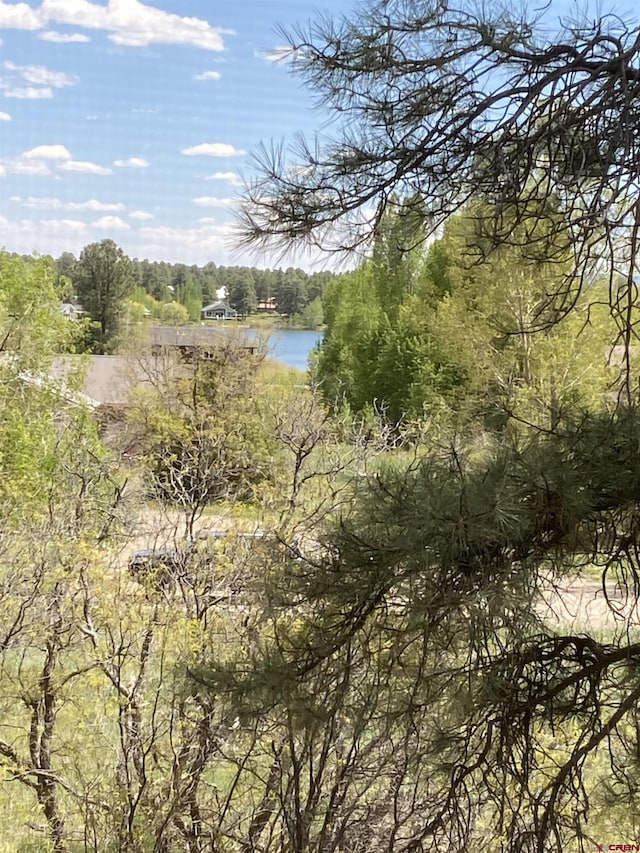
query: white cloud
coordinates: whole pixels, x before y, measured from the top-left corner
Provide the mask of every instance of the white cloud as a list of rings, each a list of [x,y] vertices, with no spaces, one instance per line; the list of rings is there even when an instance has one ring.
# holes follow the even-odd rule
[[[2,64],[4,69],[13,73],[26,83],[38,86],[44,86],[56,88],[61,88],[72,85],[77,81],[77,77],[62,72],[52,71],[44,66],[36,65],[26,65],[22,66],[10,61],[6,61]]]
[[[0,112],[0,121],[12,121],[11,116],[9,113],[5,112]]]
[[[216,172],[210,175],[204,177],[204,180],[211,181],[226,181],[232,186],[241,186],[242,182],[239,175],[237,173],[230,171],[225,172]]]
[[[5,161],[4,166],[7,173],[27,175],[51,175],[51,170],[46,162],[37,160],[31,161],[26,161],[19,158],[14,158],[13,160]]]
[[[233,250],[236,234],[234,225],[212,221],[201,222],[190,228],[175,228],[164,226],[147,226],[125,229],[115,227],[108,221],[117,217],[106,217],[107,223],[89,225],[77,219],[12,219],[0,217],[0,227],[4,245],[11,251],[28,254],[35,251],[57,257],[66,250],[78,256],[83,247],[97,236],[110,236],[109,232],[116,234],[118,243],[129,256],[152,260],[203,265],[213,260],[220,265],[243,263],[250,265],[255,261],[253,255],[245,259]],[[306,256],[292,255],[281,261],[288,266],[323,269],[327,268],[326,254],[314,259]],[[106,233],[96,235],[96,228],[104,228]]]
[[[48,21],[93,29],[110,30],[110,39],[118,44],[126,46],[146,46],[153,43],[183,44],[220,52],[224,47],[222,34],[230,31],[211,26],[206,20],[169,13],[135,0],[110,0],[105,7],[85,0],[44,0],[37,12],[44,26]]]
[[[40,220],[40,224],[46,228],[64,231],[85,232],[87,228],[86,224],[82,221],[69,219],[56,219],[52,220]]]
[[[7,174],[6,170],[4,166],[0,164],[0,176],[4,176]]]
[[[58,144],[44,144],[38,146],[23,153],[21,157],[28,160],[70,160],[72,156],[68,149],[64,145]]]
[[[47,30],[39,34],[38,39],[55,43],[87,43],[91,41],[90,37],[81,33],[63,33],[51,30]]]
[[[141,168],[145,168],[149,166],[149,163],[146,159],[138,157],[131,157],[126,160],[118,160],[114,161],[114,165],[120,167]]]
[[[0,88],[6,97],[21,99],[42,99],[53,97],[53,90],[49,87],[40,88],[32,87],[13,86],[0,79]]]
[[[107,7],[98,5],[84,0],[45,0],[41,3],[39,11],[43,19],[48,21],[93,29],[108,29],[108,14],[111,3]]]
[[[9,172],[16,174],[32,174],[47,175],[51,174],[50,164],[52,161],[57,163],[57,168],[62,171],[101,175],[112,175],[112,169],[87,161],[75,160],[66,146],[59,144],[43,144],[24,152],[17,157],[7,159],[2,162]]]
[[[153,219],[153,215],[145,211],[140,210],[136,210],[129,213],[129,218],[140,221],[144,221]]]
[[[33,9],[25,3],[10,4],[6,4],[0,0],[0,28],[11,28],[29,30],[39,30],[43,25],[41,16],[37,10]]]
[[[72,251],[76,256],[88,241],[90,234],[85,223],[72,219],[54,219],[36,220],[24,219],[12,220],[0,216],[0,225],[2,229],[4,246],[11,247],[11,251],[29,254],[35,251],[41,254],[50,254],[56,257],[64,251]]]
[[[89,162],[74,160],[70,151],[63,144],[42,144],[26,151],[16,157],[6,159],[2,161],[6,171],[13,174],[36,175],[51,175],[51,165],[56,162],[58,170],[103,175],[113,174],[111,169]]]
[[[73,210],[108,211],[122,211],[125,209],[125,205],[120,202],[116,203],[100,202],[94,199],[91,199],[85,202],[75,203],[68,203],[65,207],[65,209]]]
[[[136,251],[137,256],[160,260],[171,257],[176,262],[205,264],[213,259],[217,262],[228,259],[230,245],[235,232],[233,225],[225,224],[207,223],[193,228],[174,228],[162,226],[140,228],[137,234],[140,242]]]
[[[216,80],[216,81],[221,79],[221,75],[219,71],[210,70],[194,75],[193,79],[199,81]]]
[[[128,230],[130,227],[128,223],[116,216],[105,216],[92,223],[92,227],[104,230]]]
[[[88,241],[89,234],[84,223],[78,223],[73,220],[53,220],[49,221],[25,220],[13,220],[0,218],[0,224],[6,245],[11,247],[12,251],[28,254],[35,252],[42,254],[50,254],[56,258],[63,251],[71,251],[77,255]]]
[[[87,161],[67,160],[61,164],[59,168],[65,171],[101,175],[108,175],[112,174],[112,170],[94,163]]]
[[[90,199],[83,202],[65,202],[58,198],[42,197],[28,197],[24,199],[14,196],[9,200],[19,203],[23,206],[32,209],[45,209],[75,211],[90,211],[94,212],[107,211],[122,211],[126,208],[122,202],[115,203],[101,202],[95,199]]]
[[[8,60],[3,63],[3,72],[0,76],[0,88],[5,96],[22,99],[44,99],[53,97],[53,89],[62,88],[73,85],[77,80],[75,76],[52,70],[40,65],[20,65]]]
[[[228,198],[223,198],[208,196],[192,198],[193,203],[199,206],[204,207],[225,208],[229,208],[234,203],[234,199]]]
[[[202,155],[216,157],[223,157],[243,155],[245,151],[236,148],[230,143],[204,143],[183,149],[181,153],[188,156],[193,156]]]

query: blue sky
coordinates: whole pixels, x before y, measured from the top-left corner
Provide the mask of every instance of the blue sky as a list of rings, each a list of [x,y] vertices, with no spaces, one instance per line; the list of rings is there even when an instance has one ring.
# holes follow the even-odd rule
[[[333,13],[349,10],[349,0],[240,0],[224,3],[201,0],[39,0],[0,2],[0,246],[12,251],[58,255],[63,251],[79,252],[85,244],[108,237],[113,239],[132,257],[190,263],[275,265],[274,259],[239,255],[232,245],[230,208],[243,176],[251,175],[250,153],[263,141],[290,139],[297,131],[312,132],[325,118],[313,109],[312,98],[272,55],[280,42],[274,26],[306,22],[316,9]],[[310,259],[295,257],[287,260],[308,267]]]
[[[110,236],[132,257],[188,263],[246,263],[272,267],[278,259],[242,255],[233,249],[231,207],[243,176],[251,177],[250,153],[262,142],[290,140],[298,130],[310,134],[327,118],[313,108],[312,96],[288,73],[286,64],[272,61],[279,45],[276,23],[288,27],[307,22],[316,10],[333,14],[351,11],[356,0],[148,0],[0,0],[0,246],[13,251],[59,255],[63,250],[78,254],[84,245]],[[583,5],[601,12],[614,9],[608,2],[553,0],[546,12],[553,18]],[[311,267],[310,259],[292,255],[286,262]],[[627,1],[615,10],[628,11]]]

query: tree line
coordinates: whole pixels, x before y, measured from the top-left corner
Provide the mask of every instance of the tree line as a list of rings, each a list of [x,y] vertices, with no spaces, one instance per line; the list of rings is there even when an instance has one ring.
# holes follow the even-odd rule
[[[126,312],[126,302],[139,306],[132,314],[134,318],[146,309],[159,319],[171,322],[200,321],[202,306],[218,301],[217,292],[224,288],[226,302],[243,316],[255,314],[260,304],[273,313],[289,318],[292,322],[314,328],[321,326],[323,321],[321,298],[324,289],[334,275],[331,271],[308,273],[298,268],[276,269],[260,269],[242,266],[217,266],[212,262],[202,266],[156,262],[128,258],[111,239],[85,246],[77,259],[69,252],[64,253],[56,260],[57,274],[68,282],[70,294],[76,295],[95,322],[99,324],[98,346],[104,348],[107,341],[114,341],[118,321]]]

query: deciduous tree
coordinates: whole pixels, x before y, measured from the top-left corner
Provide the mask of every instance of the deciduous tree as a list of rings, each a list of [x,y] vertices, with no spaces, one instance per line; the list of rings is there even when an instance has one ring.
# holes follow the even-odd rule
[[[525,8],[467,3],[457,7],[439,0],[388,0],[340,19],[316,18],[309,28],[289,35],[291,67],[333,116],[335,132],[312,144],[298,139],[292,154],[278,147],[257,154],[258,177],[248,187],[239,220],[246,244],[289,250],[291,243],[342,251],[369,248],[386,210],[411,197],[434,232],[464,206],[478,199],[488,202],[479,225],[485,246],[512,243],[533,257],[572,259],[554,288],[554,313],[557,319],[558,298],[567,311],[582,284],[597,270],[621,281],[610,296],[620,342],[628,346],[634,333],[626,318],[634,299],[640,217],[635,189],[640,171],[638,93],[640,85],[638,24],[614,14],[555,19],[553,7],[530,14]],[[553,320],[543,311],[537,325]]]
[[[217,346],[201,357],[196,353],[190,363],[181,363],[168,352],[151,367],[146,367],[149,383],[134,394],[128,418],[131,433],[130,440],[138,449],[149,491],[164,504],[181,508],[185,514],[187,530],[192,534],[194,522],[210,503],[224,498],[247,500],[252,498],[254,490],[273,478],[273,442],[265,413],[261,412],[257,384],[257,372],[262,356],[249,350],[243,341],[230,334],[222,334]]]
[[[240,220],[247,244],[289,251],[292,243],[332,250],[372,252],[388,211],[408,199],[426,225],[425,238],[448,226],[457,211],[475,217],[462,264],[443,254],[431,257],[434,279],[444,286],[441,344],[459,345],[467,373],[475,383],[472,357],[486,354],[476,346],[493,332],[497,370],[493,378],[531,412],[545,383],[550,404],[545,423],[530,423],[521,431],[491,432],[480,422],[470,437],[452,433],[442,447],[433,439],[418,460],[394,461],[367,480],[322,539],[326,550],[318,559],[289,566],[283,577],[289,619],[280,610],[256,675],[239,676],[240,688],[283,680],[282,709],[327,664],[346,675],[362,642],[375,651],[378,668],[389,649],[402,648],[390,673],[399,679],[421,661],[411,688],[398,691],[392,719],[403,720],[416,739],[403,753],[404,767],[424,747],[420,767],[434,766],[426,779],[417,767],[408,773],[415,783],[382,817],[387,850],[420,851],[446,845],[456,850],[487,843],[510,853],[585,850],[599,841],[589,818],[602,788],[634,802],[640,688],[634,610],[638,602],[638,396],[634,364],[640,212],[636,189],[639,175],[640,26],[614,15],[555,23],[548,8],[532,17],[522,8],[417,0],[385,0],[345,18],[319,19],[290,38],[292,67],[334,113],[336,132],[311,144],[298,140],[292,157],[280,147],[258,154],[258,177],[247,189]],[[547,332],[568,317],[571,335],[591,319],[581,300],[599,278],[605,279],[610,320],[600,364],[616,342],[623,345],[619,391],[571,399],[580,370],[557,370],[572,351]],[[594,566],[619,627],[607,637],[589,627],[581,610],[573,627],[553,618],[554,591],[584,580]],[[452,334],[462,307],[481,320],[477,336],[470,326],[463,341]],[[383,723],[366,724],[367,743],[374,744]],[[632,819],[615,828],[631,840],[637,827]],[[543,336],[539,360],[531,334]]]

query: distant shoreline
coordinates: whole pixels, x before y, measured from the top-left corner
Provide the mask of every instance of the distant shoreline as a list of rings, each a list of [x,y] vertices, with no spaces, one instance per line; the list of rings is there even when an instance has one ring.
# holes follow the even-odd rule
[[[305,325],[294,325],[288,322],[288,319],[278,316],[251,315],[237,323],[242,328],[249,328],[268,331],[273,330],[308,331],[312,331],[322,333],[324,330],[324,325],[318,327]],[[225,321],[229,323],[234,321]]]

